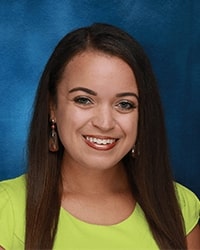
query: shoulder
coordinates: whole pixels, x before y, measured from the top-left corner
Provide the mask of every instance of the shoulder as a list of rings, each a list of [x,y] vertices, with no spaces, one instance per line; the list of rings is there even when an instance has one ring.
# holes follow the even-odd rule
[[[8,180],[2,181],[0,183],[0,210],[2,214],[3,210],[5,214],[12,213],[12,216],[21,217],[19,216],[24,215],[25,207],[26,187],[26,180],[25,175],[23,175],[16,178]]]
[[[16,200],[23,199],[25,196],[25,192],[26,180],[25,175],[21,175],[21,176],[12,179],[1,181],[0,184],[0,191],[1,195],[7,196],[8,199],[18,199]],[[19,195],[21,196],[16,196]]]
[[[175,183],[175,188],[177,195],[178,200],[182,213],[184,221],[186,232],[186,234],[190,233],[194,227],[195,227],[199,220],[200,216],[200,202],[197,196],[190,190],[184,186],[178,183]]]
[[[0,182],[0,244],[6,249],[13,249],[12,244],[22,244],[24,236],[25,211],[26,184],[26,180],[25,175],[12,179],[3,181]]]
[[[5,208],[10,208],[10,211],[12,208],[12,212],[17,215],[18,213],[21,214],[22,214],[25,209],[25,205],[26,187],[26,179],[25,175],[24,175],[19,176],[19,177],[3,181],[0,182],[0,209]]]

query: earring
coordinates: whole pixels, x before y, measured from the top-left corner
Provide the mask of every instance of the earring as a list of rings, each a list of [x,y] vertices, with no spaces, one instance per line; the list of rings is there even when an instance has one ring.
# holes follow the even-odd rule
[[[133,158],[136,158],[137,157],[137,153],[136,146],[135,144],[132,148],[131,153]]]
[[[134,145],[131,150],[131,154],[133,158],[138,158],[140,155],[139,147],[139,143],[137,142],[138,143]]]
[[[49,137],[49,151],[53,152],[57,152],[59,150],[58,141],[58,136],[56,130],[56,123],[54,119],[51,119],[50,124],[51,122],[51,129]]]
[[[134,145],[131,151],[132,157],[135,158],[135,147]]]

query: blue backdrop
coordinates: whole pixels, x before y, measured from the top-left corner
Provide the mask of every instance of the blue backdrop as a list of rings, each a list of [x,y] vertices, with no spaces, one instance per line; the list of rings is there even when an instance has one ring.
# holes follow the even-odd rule
[[[62,0],[58,1],[44,0],[0,0],[0,58],[1,62],[0,71],[0,155],[1,162],[0,167],[0,179],[5,179],[17,176],[25,171],[26,138],[33,100],[40,75],[49,56],[59,39],[72,29],[90,24],[94,22],[105,22],[119,26],[133,35],[143,46],[151,61],[157,77],[164,108],[173,168],[176,180],[185,185],[200,195],[200,105],[199,97],[200,89],[200,0],[84,0]]]

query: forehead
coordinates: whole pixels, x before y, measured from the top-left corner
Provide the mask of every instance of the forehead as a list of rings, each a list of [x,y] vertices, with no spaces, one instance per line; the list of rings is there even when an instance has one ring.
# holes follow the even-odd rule
[[[134,73],[130,66],[124,61],[121,58],[97,51],[85,51],[73,57],[66,66],[62,75],[61,84],[67,84],[69,88],[73,85],[88,85],[90,85],[86,87],[91,87],[91,85],[94,87],[100,87],[111,86],[115,88],[128,88],[137,89],[137,85]]]

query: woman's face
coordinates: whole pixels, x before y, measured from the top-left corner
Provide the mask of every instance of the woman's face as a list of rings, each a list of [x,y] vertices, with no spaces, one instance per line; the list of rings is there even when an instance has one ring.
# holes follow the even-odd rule
[[[136,141],[138,121],[138,92],[135,77],[129,65],[117,57],[108,55],[101,52],[89,51],[84,52],[84,53],[77,55],[67,64],[58,87],[57,98],[57,103],[51,112],[51,116],[56,120],[59,137],[65,149],[64,154],[64,165],[97,169],[107,169],[118,165],[123,157],[130,151]]]

